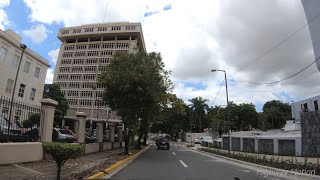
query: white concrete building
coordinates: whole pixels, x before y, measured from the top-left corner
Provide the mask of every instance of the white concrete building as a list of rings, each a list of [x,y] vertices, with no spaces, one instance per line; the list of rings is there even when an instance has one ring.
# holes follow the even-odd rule
[[[97,76],[103,72],[116,52],[123,52],[134,53],[140,51],[146,51],[142,30],[141,23],[117,22],[119,23],[114,23],[94,24],[63,28],[59,30],[58,38],[62,42],[59,53],[53,82],[58,83],[63,94],[64,94],[68,101],[69,108],[66,117],[74,117],[76,112],[83,112],[87,114],[87,119],[94,120],[102,120],[110,122],[121,122],[110,110],[106,105],[101,103],[104,87],[99,87],[95,88],[97,81]]]
[[[312,111],[319,110],[320,95],[318,96],[317,96],[307,99],[297,102],[293,102],[291,105],[292,113],[292,117],[296,120],[294,121],[299,122],[301,121],[300,112],[308,112]]]
[[[27,48],[24,53],[22,60],[16,85],[16,89],[14,93],[14,99],[23,102],[33,104],[40,105],[39,101],[42,97],[46,74],[49,65],[48,61],[33,51],[31,49]],[[17,34],[11,30],[4,31],[0,30],[0,96],[5,97],[11,98],[13,89],[14,82],[18,67],[22,51],[20,48],[20,44],[22,43],[22,38]]]

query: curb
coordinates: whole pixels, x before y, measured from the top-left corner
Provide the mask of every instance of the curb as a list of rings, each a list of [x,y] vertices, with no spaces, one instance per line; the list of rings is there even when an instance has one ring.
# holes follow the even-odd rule
[[[138,157],[143,153],[149,149],[152,146],[148,145],[138,152],[124,159],[117,162],[106,169],[93,175],[86,178],[87,179],[100,179],[109,174],[110,174],[127,163],[129,163]]]
[[[262,165],[249,162],[243,161],[236,159],[231,158],[219,155],[212,153],[208,153],[210,152],[203,151],[196,149],[197,150],[187,147],[183,147],[189,149],[196,152],[200,152],[207,155],[214,156],[231,161],[232,161],[236,162],[240,164],[244,164],[253,166],[262,168],[267,169],[271,169],[277,171],[282,171],[284,172],[289,170],[287,170],[278,168],[267,166]],[[303,177],[314,178],[320,179],[320,176],[316,175],[312,175],[305,174],[301,175],[298,176],[302,177],[301,176]]]

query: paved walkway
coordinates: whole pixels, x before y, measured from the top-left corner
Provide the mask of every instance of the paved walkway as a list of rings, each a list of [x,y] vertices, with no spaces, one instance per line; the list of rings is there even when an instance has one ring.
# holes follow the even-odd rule
[[[4,179],[8,180],[10,179],[14,180],[27,179],[55,179],[56,173],[56,165],[55,161],[47,160],[38,162],[24,163],[5,165],[0,165],[0,179]],[[104,166],[108,164],[111,164],[119,160],[118,154],[123,153],[123,147],[118,149],[110,150],[102,152],[94,153],[85,155],[80,157],[80,158],[68,160],[65,164],[62,169],[62,177],[69,177],[68,179],[79,174],[85,174],[89,172],[95,171],[100,165]]]

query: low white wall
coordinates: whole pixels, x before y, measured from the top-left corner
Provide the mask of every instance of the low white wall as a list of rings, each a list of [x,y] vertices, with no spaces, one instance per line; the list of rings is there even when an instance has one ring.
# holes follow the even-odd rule
[[[42,143],[40,142],[26,142],[24,143],[0,143],[0,164],[4,164],[17,163],[24,162],[39,161],[43,160],[43,152]]]
[[[99,152],[99,143],[88,143],[90,144],[86,144],[85,150],[85,154],[94,153],[95,152]]]
[[[211,136],[211,134],[209,133],[185,133],[185,137],[183,138],[187,141],[185,142],[192,142],[190,141],[194,142],[195,140],[196,139],[202,136]]]
[[[107,150],[111,150],[112,148],[112,144],[108,142],[107,143],[103,143],[103,151]]]
[[[120,148],[120,142],[114,142],[113,147],[114,149],[119,148]]]

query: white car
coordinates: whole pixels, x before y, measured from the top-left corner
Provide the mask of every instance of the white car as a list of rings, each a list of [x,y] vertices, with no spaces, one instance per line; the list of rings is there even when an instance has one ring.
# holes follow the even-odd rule
[[[203,140],[204,141],[212,141],[212,137],[210,136],[202,136],[204,137],[200,137],[196,139],[195,140],[195,144],[201,144]]]

